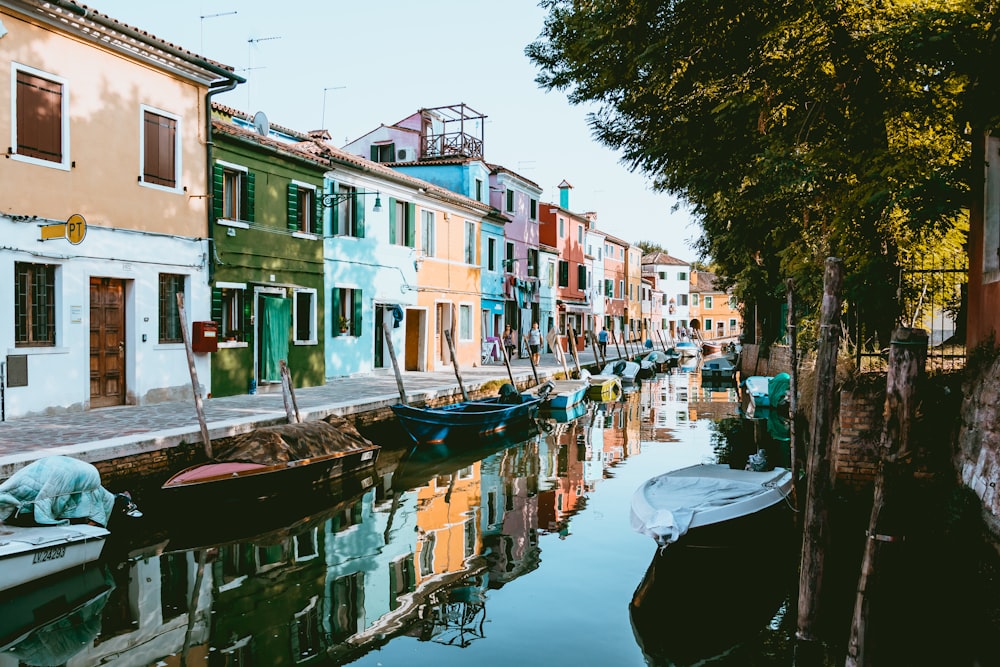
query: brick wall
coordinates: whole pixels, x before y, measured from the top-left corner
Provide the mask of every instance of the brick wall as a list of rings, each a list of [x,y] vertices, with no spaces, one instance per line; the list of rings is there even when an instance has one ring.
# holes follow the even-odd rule
[[[782,372],[791,373],[791,359],[790,348],[786,346],[774,345],[770,347],[767,356],[762,356],[759,345],[755,344],[744,344],[741,350],[739,370],[742,376],[772,376]]]
[[[840,391],[838,419],[835,428],[833,472],[836,486],[858,490],[873,484],[877,466],[877,447],[881,434],[881,427],[885,398],[885,389],[860,388]]]
[[[963,389],[963,402],[961,408],[961,421],[954,463],[963,484],[972,490],[981,499],[985,518],[994,534],[1000,536],[1000,449],[1000,359],[994,359],[971,369]]]

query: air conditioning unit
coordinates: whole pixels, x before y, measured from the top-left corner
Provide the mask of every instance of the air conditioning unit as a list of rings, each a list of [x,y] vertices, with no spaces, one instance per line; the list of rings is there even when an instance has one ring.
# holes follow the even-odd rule
[[[400,162],[404,162],[413,161],[416,159],[416,153],[415,149],[411,148],[401,148],[396,151],[396,161]]]

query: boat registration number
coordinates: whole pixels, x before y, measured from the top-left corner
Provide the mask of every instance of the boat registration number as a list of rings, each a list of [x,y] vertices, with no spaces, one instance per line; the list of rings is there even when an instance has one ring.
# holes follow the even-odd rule
[[[66,546],[60,546],[58,547],[52,547],[35,553],[33,559],[33,564],[59,559],[64,557],[66,553]]]

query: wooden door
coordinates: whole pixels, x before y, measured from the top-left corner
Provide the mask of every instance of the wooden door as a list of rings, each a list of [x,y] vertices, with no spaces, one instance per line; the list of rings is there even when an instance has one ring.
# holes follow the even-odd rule
[[[124,280],[92,277],[90,283],[90,404],[91,408],[124,405],[126,392],[124,368],[125,364],[125,323]]]

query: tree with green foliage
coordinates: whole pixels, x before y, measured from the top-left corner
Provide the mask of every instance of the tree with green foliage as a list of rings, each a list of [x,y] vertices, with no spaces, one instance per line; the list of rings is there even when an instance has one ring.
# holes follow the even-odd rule
[[[981,18],[997,14],[994,4],[943,0],[812,2],[722,0],[711,4],[689,0],[542,0],[548,13],[541,36],[525,50],[539,69],[540,86],[566,91],[572,103],[598,103],[589,120],[596,139],[621,152],[625,165],[651,175],[655,187],[687,201],[704,230],[698,248],[745,304],[753,304],[767,343],[777,333],[787,277],[794,279],[801,303],[819,305],[824,258],[837,255],[846,264],[845,301],[851,305],[850,315],[874,333],[875,345],[884,346],[901,314],[898,296],[902,266],[928,252],[961,253],[967,228],[968,144],[963,138],[972,80],[986,75],[981,58],[991,51],[996,22]]]

